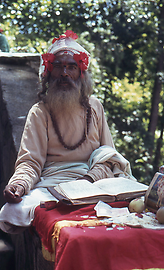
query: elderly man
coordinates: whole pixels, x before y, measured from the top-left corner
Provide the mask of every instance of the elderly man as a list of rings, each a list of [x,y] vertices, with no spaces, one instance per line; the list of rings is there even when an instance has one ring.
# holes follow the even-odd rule
[[[40,204],[40,201],[47,201],[54,200],[54,197],[48,192],[47,187],[54,186],[61,182],[82,179],[86,179],[92,182],[104,178],[122,175],[131,179],[131,172],[127,162],[122,156],[123,164],[119,169],[112,160],[112,156],[119,155],[115,149],[114,144],[105,117],[103,108],[97,98],[91,97],[92,91],[92,82],[87,70],[90,62],[90,54],[80,45],[75,40],[78,36],[71,31],[67,30],[66,33],[54,39],[47,53],[42,55],[42,63],[40,69],[40,75],[42,83],[42,90],[39,94],[40,101],[32,107],[28,115],[23,134],[17,160],[15,172],[4,191],[4,195],[7,202],[0,211],[0,225],[1,229],[7,232],[12,232],[12,224],[19,227],[29,226],[33,220],[35,207]]]

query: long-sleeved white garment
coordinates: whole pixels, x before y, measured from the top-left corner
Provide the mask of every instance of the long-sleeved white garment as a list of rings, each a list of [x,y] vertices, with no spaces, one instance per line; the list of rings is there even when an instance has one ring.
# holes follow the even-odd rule
[[[25,188],[26,195],[23,197],[21,202],[17,204],[12,204],[6,203],[2,208],[0,212],[0,228],[6,232],[17,233],[24,227],[29,226],[34,218],[34,211],[37,205],[42,201],[54,200],[54,198],[48,191],[46,187],[58,184],[62,181],[69,181],[74,180],[88,174],[94,181],[108,177],[112,177],[116,174],[126,176],[124,177],[132,178],[129,162],[120,155],[115,149],[111,135],[105,117],[103,108],[99,101],[95,98],[91,96],[90,101],[92,112],[89,133],[84,143],[74,150],[69,150],[64,148],[59,141],[57,136],[54,130],[52,121],[49,113],[45,106],[42,102],[35,104],[31,109],[28,115],[23,134],[16,164],[15,173],[8,183],[15,183],[21,180]],[[59,127],[64,140],[67,144],[72,145],[79,141],[86,127],[86,113],[83,108],[79,108],[75,115],[67,115],[59,120]],[[109,162],[113,164],[113,173],[110,168]],[[14,228],[11,224],[18,226]]]
[[[114,145],[108,125],[105,118],[103,107],[97,98],[91,97],[90,102],[92,110],[92,115],[89,128],[89,133],[84,143],[74,150],[68,150],[60,143],[53,127],[53,124],[50,115],[43,102],[35,104],[31,109],[28,115],[23,134],[16,164],[16,169],[14,174],[8,183],[12,183],[21,180],[24,184],[26,191],[26,195],[34,186],[34,185],[40,181],[42,174],[44,175],[44,167],[47,167],[51,162],[59,164],[62,162],[78,162],[87,163],[89,158],[93,151],[103,145],[107,145],[114,148]],[[65,115],[58,120],[59,127],[64,141],[69,145],[73,145],[80,140],[84,131],[87,127],[86,122],[86,113],[81,106],[74,115]],[[100,166],[96,166],[96,169],[92,168],[92,177],[94,181],[106,177],[105,174],[112,173],[104,163],[105,170]],[[78,177],[77,175],[73,176],[74,180]],[[101,173],[103,177],[100,177]]]

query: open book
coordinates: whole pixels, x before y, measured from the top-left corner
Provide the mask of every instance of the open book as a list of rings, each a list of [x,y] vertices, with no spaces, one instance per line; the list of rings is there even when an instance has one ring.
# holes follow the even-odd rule
[[[78,180],[62,183],[54,187],[49,187],[48,190],[60,201],[70,204],[89,204],[96,203],[100,200],[104,202],[113,202],[117,200],[124,200],[131,199],[145,195],[148,186],[144,184],[125,178],[121,177],[115,178],[108,178],[102,179],[93,183],[86,180]]]

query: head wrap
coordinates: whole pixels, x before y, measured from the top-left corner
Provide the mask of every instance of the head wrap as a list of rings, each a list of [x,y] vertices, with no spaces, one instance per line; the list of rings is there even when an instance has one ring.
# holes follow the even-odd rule
[[[88,51],[83,48],[80,44],[74,40],[78,38],[77,34],[70,30],[68,30],[63,34],[58,37],[60,38],[54,38],[52,42],[52,44],[48,49],[47,53],[43,54],[41,59],[41,63],[39,73],[40,76],[45,75],[48,71],[52,72],[53,67],[52,63],[53,63],[55,59],[55,55],[59,52],[64,51],[62,52],[67,51],[71,52],[81,71],[81,72],[88,69],[90,60],[90,55]]]

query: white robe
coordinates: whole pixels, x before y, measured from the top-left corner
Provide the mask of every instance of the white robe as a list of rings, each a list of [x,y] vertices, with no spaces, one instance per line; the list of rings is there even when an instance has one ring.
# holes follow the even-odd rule
[[[41,179],[41,181],[36,184],[33,190],[30,191],[28,195],[23,196],[21,202],[17,204],[13,204],[7,203],[3,206],[0,212],[0,228],[4,231],[8,233],[18,233],[22,231],[25,227],[30,226],[34,218],[35,208],[39,205],[41,201],[54,201],[55,199],[46,188],[53,185],[58,184],[61,178],[64,181],[69,181],[74,180],[81,176],[86,175],[87,171],[97,164],[101,163],[108,161],[112,162],[114,169],[114,176],[122,176],[132,180],[136,180],[132,175],[130,164],[126,159],[113,148],[109,146],[104,145],[95,150],[91,155],[88,164],[79,162],[75,163],[65,162],[61,162],[57,164],[51,162],[44,170]]]

